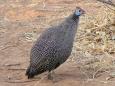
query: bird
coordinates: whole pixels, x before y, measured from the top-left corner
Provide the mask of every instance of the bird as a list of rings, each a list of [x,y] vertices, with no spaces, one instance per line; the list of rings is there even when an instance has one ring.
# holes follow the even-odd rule
[[[30,53],[30,63],[26,71],[26,75],[28,78],[29,79],[34,78],[34,76],[41,74],[45,72],[48,72],[48,79],[52,79],[51,80],[54,78],[53,75],[54,70],[57,68],[67,60],[71,54],[74,40],[76,32],[78,27],[79,21],[81,15],[85,14],[85,12],[82,8],[78,7],[76,7],[76,9],[67,17],[63,20],[60,24],[52,26],[47,29],[41,33],[39,37],[35,42],[32,47]]]

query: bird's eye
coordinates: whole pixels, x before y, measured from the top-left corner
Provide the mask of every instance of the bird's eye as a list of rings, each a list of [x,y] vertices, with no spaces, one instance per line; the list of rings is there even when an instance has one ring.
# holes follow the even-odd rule
[[[81,10],[78,11],[81,12]]]

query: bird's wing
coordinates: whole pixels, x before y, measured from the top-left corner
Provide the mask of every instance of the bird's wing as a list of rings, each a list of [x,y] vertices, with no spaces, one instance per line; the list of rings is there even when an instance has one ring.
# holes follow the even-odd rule
[[[30,57],[30,63],[31,65],[39,67],[40,66],[46,63],[46,61],[47,63],[50,58],[51,56],[52,58],[52,55],[55,50],[56,45],[55,41],[55,37],[54,33],[49,32],[51,33],[48,32],[42,35],[41,36],[37,41],[33,47],[32,46]]]

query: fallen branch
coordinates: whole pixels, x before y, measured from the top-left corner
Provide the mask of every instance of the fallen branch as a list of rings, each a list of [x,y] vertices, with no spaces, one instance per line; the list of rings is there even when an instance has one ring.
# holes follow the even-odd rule
[[[96,0],[103,3],[105,3],[114,7],[115,7],[115,3],[114,3],[110,0]]]

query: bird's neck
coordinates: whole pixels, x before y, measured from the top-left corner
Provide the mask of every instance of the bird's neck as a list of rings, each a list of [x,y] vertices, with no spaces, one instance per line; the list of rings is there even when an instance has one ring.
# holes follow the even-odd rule
[[[64,22],[61,24],[61,26],[64,26],[63,31],[73,31],[76,32],[77,31],[78,23],[79,23],[79,16],[76,16],[75,14],[72,14],[68,17],[65,20]],[[65,27],[66,27],[66,28]],[[66,29],[66,30],[65,29]]]
[[[79,22],[79,17],[81,17],[75,14],[71,14],[66,20],[66,22],[70,23],[74,23],[76,26]]]
[[[73,14],[72,17],[73,20],[78,23],[79,19],[79,15]]]
[[[64,26],[63,30],[64,32],[66,31],[67,32],[71,34],[72,33],[72,34],[75,34],[77,30],[77,28],[79,23],[79,16],[74,15],[74,14],[70,15],[69,17],[66,18],[66,20],[61,25]],[[70,32],[71,32],[71,33]]]

